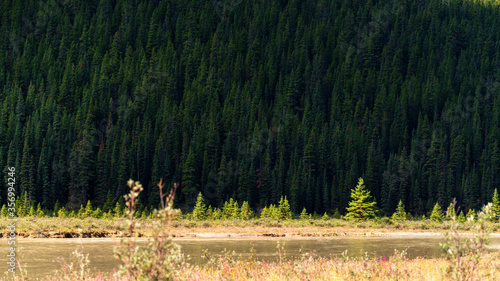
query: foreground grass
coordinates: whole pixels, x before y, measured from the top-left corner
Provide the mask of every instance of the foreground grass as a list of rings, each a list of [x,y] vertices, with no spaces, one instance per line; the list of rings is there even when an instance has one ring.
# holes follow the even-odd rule
[[[385,219],[357,223],[340,219],[330,219],[326,220],[318,219],[297,220],[297,219],[278,221],[266,219],[234,220],[209,220],[203,221],[180,219],[172,222],[170,233],[176,237],[186,237],[209,233],[224,234],[233,234],[245,236],[326,236],[363,235],[405,232],[431,232],[440,233],[451,228],[452,222],[447,220],[441,223],[428,220],[411,220],[395,223]],[[29,217],[23,217],[17,223],[17,229],[19,236],[36,238],[51,237],[60,238],[91,237],[108,237],[119,236],[128,230],[127,218],[102,219],[98,218],[89,218],[81,219],[77,218]],[[152,219],[137,219],[136,231],[142,236],[147,236],[151,234]],[[470,231],[474,224],[470,222],[459,224],[458,230],[465,232]],[[487,223],[488,232],[497,232],[500,228],[500,223]],[[0,235],[8,232],[8,221],[2,220],[0,224]]]
[[[180,280],[453,280],[448,271],[449,262],[445,259],[418,259],[407,260],[404,251],[395,253],[392,257],[364,258],[356,258],[352,259],[348,257],[334,258],[322,258],[309,253],[304,254],[301,259],[281,261],[269,262],[239,259],[230,253],[224,252],[216,256],[210,257],[207,264],[202,266],[196,266],[185,264],[174,271],[173,280]],[[500,257],[496,254],[488,254],[481,257],[481,262],[470,280],[500,280]],[[93,280],[98,281],[111,280],[115,281],[127,279],[115,277],[110,274],[100,274],[93,276],[80,275],[76,269],[72,271],[64,270],[43,280]],[[33,280],[26,277],[23,279],[19,277],[14,280]],[[4,278],[0,280],[13,280]],[[468,266],[466,263],[461,266]]]
[[[452,280],[447,272],[448,262],[444,259],[420,259],[406,260],[404,256],[400,253],[390,258],[356,259],[352,260],[339,258],[330,259],[317,257],[307,254],[301,259],[292,261],[267,263],[265,262],[235,261],[222,257],[218,258],[216,263],[203,267],[191,267],[181,272],[175,278],[179,280]],[[483,257],[480,266],[473,280],[500,280],[500,263],[497,256],[488,255]]]

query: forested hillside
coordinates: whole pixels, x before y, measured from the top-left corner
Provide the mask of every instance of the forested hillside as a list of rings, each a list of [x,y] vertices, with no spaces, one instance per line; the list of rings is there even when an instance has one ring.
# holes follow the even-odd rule
[[[167,186],[179,182],[177,205],[191,209],[200,190],[211,206],[218,206],[230,197],[247,202],[254,208],[278,202],[286,194],[294,211],[345,211],[351,191],[361,176],[382,210],[392,213],[400,199],[414,215],[431,211],[436,201],[446,207],[454,196],[463,209],[478,208],[490,199],[500,182],[500,70],[500,3],[496,0],[313,0],[303,1],[183,0],[141,1],[6,0],[0,2],[0,167],[5,168],[0,177],[6,182],[6,166],[16,166],[18,197],[27,194],[29,202],[51,209],[57,200],[71,209],[90,201],[101,207],[109,194],[115,201],[127,191],[126,181],[131,178],[144,184],[141,204],[159,204],[156,184],[162,176]],[[0,205],[6,202],[5,183],[0,192]]]

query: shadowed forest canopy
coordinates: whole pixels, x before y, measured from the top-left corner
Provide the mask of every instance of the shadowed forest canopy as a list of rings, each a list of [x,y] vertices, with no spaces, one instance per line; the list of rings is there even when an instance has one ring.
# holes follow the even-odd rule
[[[454,196],[463,209],[478,208],[489,201],[500,181],[500,71],[500,1],[444,0],[317,0],[265,1],[219,0],[211,1],[189,0],[140,1],[4,0],[0,4],[0,167],[16,166],[18,196],[26,194],[29,203],[51,209],[57,200],[71,210],[90,200],[94,206],[102,206],[109,194],[115,201],[127,191],[126,181],[130,178],[140,181],[145,189],[140,199],[143,205],[158,205],[156,184],[162,176],[168,186],[177,181],[180,185],[177,204],[191,209],[200,191],[211,206],[219,206],[231,197],[239,201],[248,201],[252,208],[278,203],[286,195],[296,214],[304,207],[311,212],[345,210],[358,179],[362,177],[382,212],[392,213],[400,200],[412,214],[428,213],[437,202],[446,207]],[[6,202],[6,188],[0,188],[0,205]],[[0,174],[1,182],[6,183],[6,171]]]

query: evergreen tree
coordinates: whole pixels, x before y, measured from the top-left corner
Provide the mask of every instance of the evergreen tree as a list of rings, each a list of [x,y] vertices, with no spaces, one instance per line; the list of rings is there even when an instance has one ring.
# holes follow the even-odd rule
[[[309,218],[309,216],[306,210],[306,208],[303,208],[302,212],[300,214],[300,218],[301,220],[305,220]]]
[[[474,209],[469,209],[469,210],[466,217],[468,221],[469,220],[474,221],[476,218],[476,213]]]
[[[286,197],[287,196],[283,197],[285,198],[281,197],[278,208],[278,214],[279,212],[278,219],[280,219],[287,220],[292,218],[292,213],[290,209],[290,205]]]
[[[360,178],[356,187],[351,192],[351,200],[347,209],[347,213],[345,218],[349,220],[361,221],[375,218],[377,213],[376,206],[376,202],[373,202],[372,197],[371,199],[370,191],[366,190],[364,186],[364,182],[362,178]]]
[[[442,222],[444,218],[444,215],[440,206],[438,202],[437,202],[434,207],[430,216],[430,219],[437,222]]]
[[[198,220],[205,220],[207,217],[206,210],[206,206],[204,202],[202,194],[201,195],[201,191],[198,195],[197,199],[196,204],[193,211],[193,217]]]
[[[252,214],[252,212],[249,205],[247,201],[244,201],[241,207],[240,217],[245,220],[247,220],[251,218]]]
[[[405,210],[405,206],[403,204],[401,200],[400,200],[397,207],[395,212],[394,213],[391,218],[394,221],[402,221],[406,220],[406,217],[407,215]]]
[[[492,216],[493,221],[498,221],[500,218],[500,202],[498,194],[497,189],[495,188],[492,200],[492,208],[493,218]]]
[[[457,220],[458,220],[458,222],[462,223],[466,222],[466,219],[464,214],[463,211],[460,211],[460,213]]]
[[[6,207],[5,204],[3,204],[1,209],[0,212],[0,216],[4,217],[8,217],[8,212]]]
[[[329,220],[330,218],[326,212],[325,212],[323,216],[322,215],[322,220]]]
[[[450,219],[449,220],[453,219],[456,215],[455,209],[454,208],[453,203],[450,203],[450,204],[447,209],[446,214],[446,219]]]

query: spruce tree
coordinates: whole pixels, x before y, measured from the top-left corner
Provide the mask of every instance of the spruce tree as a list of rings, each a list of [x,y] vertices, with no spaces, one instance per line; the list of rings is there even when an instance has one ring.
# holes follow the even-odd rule
[[[204,202],[202,194],[201,195],[201,191],[198,195],[197,200],[195,206],[193,210],[193,217],[198,220],[205,220],[207,217],[206,210],[206,206]]]
[[[309,215],[308,215],[305,207],[304,207],[300,215],[300,219],[303,220],[305,220],[309,218]]]
[[[492,200],[492,211],[493,215],[491,220],[496,221],[500,220],[500,203],[498,193],[496,188],[495,187],[494,194]]]
[[[114,217],[116,218],[118,218],[122,217],[123,213],[123,209],[120,203],[121,202],[117,202],[114,209],[113,208]],[[112,211],[110,210],[109,210],[110,212]]]
[[[431,214],[430,219],[437,222],[442,222],[444,217],[444,215],[440,206],[438,202],[437,201],[433,209]]]
[[[454,203],[450,203],[450,204],[447,209],[446,214],[446,219],[451,220],[456,216],[455,210],[453,204]]]
[[[468,212],[466,218],[469,222],[470,219],[470,221],[474,221],[476,218],[476,213],[474,209],[472,207]]]
[[[349,203],[349,207],[347,207],[347,213],[345,217],[347,220],[362,221],[376,218],[377,209],[376,208],[376,202],[373,201],[369,191],[365,189],[363,179],[359,178],[358,184],[355,188],[351,190],[351,199],[352,199]]]
[[[327,213],[326,211],[322,217],[322,220],[329,220],[330,218]]]
[[[283,197],[285,198],[281,197],[278,208],[278,213],[279,213],[278,217],[281,221],[281,219],[287,220],[292,218],[292,213],[290,207],[290,205],[286,197],[287,196]]]
[[[405,207],[401,200],[400,200],[398,204],[395,212],[392,216],[391,219],[396,222],[398,221],[402,221],[406,220],[406,215],[407,215],[405,211]]]
[[[462,223],[466,222],[466,219],[464,214],[463,211],[460,211],[460,213],[457,220],[458,220],[458,222]]]
[[[83,218],[90,217],[92,217],[93,211],[92,205],[89,199],[87,202],[83,216]]]
[[[9,216],[8,215],[7,209],[5,204],[3,204],[1,209],[0,212],[0,216],[5,217]]]
[[[247,220],[251,218],[252,214],[252,212],[250,208],[249,203],[246,201],[244,201],[241,207],[241,210],[240,215],[241,219]]]

